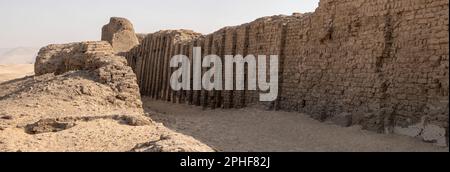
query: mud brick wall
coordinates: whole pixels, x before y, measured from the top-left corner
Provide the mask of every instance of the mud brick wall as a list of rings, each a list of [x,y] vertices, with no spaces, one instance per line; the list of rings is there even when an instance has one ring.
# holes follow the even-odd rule
[[[266,74],[267,82],[270,78],[270,55],[277,55],[282,65],[285,57],[283,51],[284,51],[286,35],[286,25],[292,17],[282,16],[272,16],[274,17],[263,18],[259,19],[254,22],[250,23],[249,27],[248,36],[248,47],[247,54],[251,54],[256,56],[261,55],[266,55]],[[246,91],[246,101],[247,105],[260,104],[269,109],[275,108],[274,105],[275,102],[259,102],[259,91]],[[279,71],[282,72],[283,70],[283,66],[279,66]],[[263,70],[258,67],[258,71]],[[259,77],[259,71],[256,76]],[[279,76],[282,76],[282,73],[279,73]]]
[[[249,24],[245,24],[235,29],[235,50],[235,54],[233,55],[239,54],[244,56],[244,57],[248,55],[249,41]],[[246,90],[237,90],[233,91],[233,107],[238,108],[240,108],[245,107],[246,103],[246,98],[245,96]],[[240,76],[242,75],[235,76],[236,80],[240,79],[236,77],[248,76],[244,73],[245,75]],[[247,89],[247,82],[244,82],[245,84],[245,89]],[[244,79],[244,81],[248,80]]]
[[[183,98],[181,92],[175,92],[171,90],[169,85],[171,73],[173,72],[169,65],[171,57],[178,54],[184,54],[190,50],[186,43],[194,38],[200,37],[202,35],[186,30],[168,30],[150,34],[149,34],[142,40],[140,45],[121,55],[125,56],[129,64],[135,72],[139,83],[141,87],[141,93],[144,95],[150,96],[156,99],[164,99],[168,100],[179,101]]]
[[[381,132],[393,132],[427,139],[433,136],[446,137],[448,141],[448,1],[405,0],[395,1],[330,1],[321,1],[320,6],[315,13],[305,15],[288,23],[285,51],[285,60],[280,104],[283,109],[305,112],[318,119],[323,120],[344,112],[352,112],[354,124],[361,124],[364,128]],[[446,141],[441,139],[430,140],[441,143]]]
[[[242,25],[224,28],[204,36],[187,30],[163,31],[147,35],[140,45],[125,54],[130,64],[137,74],[142,94],[168,101],[191,104],[208,108],[239,108],[256,105],[269,109],[293,111],[309,114],[315,119],[324,120],[346,113],[352,113],[352,123],[361,125],[366,129],[381,132],[403,134],[442,144],[448,144],[449,74],[448,0],[322,0],[317,10],[313,13],[266,17]],[[168,62],[173,55],[184,54],[193,59],[192,47],[202,47],[202,58],[210,54],[216,54],[222,58],[226,55],[278,55],[280,60],[279,73],[279,98],[274,102],[259,102],[259,91],[249,91],[246,84],[246,90],[240,91],[194,91],[186,90],[174,92],[170,89],[169,80],[173,69],[169,68]]]
[[[111,46],[108,42],[102,41],[89,41],[85,42],[81,42],[65,44],[52,44],[42,48],[39,52],[35,64],[35,71],[36,75],[41,75],[49,73],[61,74],[69,71],[80,70],[86,68],[97,68],[99,64],[92,64],[92,62],[97,62],[98,58],[102,57],[106,57],[113,56],[114,52]]]
[[[223,32],[224,32],[223,52],[221,52],[225,55],[232,55],[236,54],[236,42],[237,38],[236,29],[235,27],[228,27],[230,28],[225,28]],[[234,104],[233,99],[235,93],[234,89],[232,90],[226,90],[222,91],[222,94],[223,108],[226,109],[232,108]],[[233,75],[233,80],[234,82],[235,78]],[[224,76],[224,82],[222,83],[225,83],[225,78]],[[224,71],[225,73],[225,67],[224,69],[223,67]],[[224,57],[223,55],[222,58]],[[233,88],[235,87],[234,85]]]
[[[131,67],[127,65],[127,61],[121,56],[116,56],[113,47],[107,41],[87,41],[65,44],[52,44],[41,48],[38,54],[35,65],[35,72],[37,76],[48,74],[58,75],[69,72],[83,71],[89,73],[92,80],[108,86],[115,93],[104,98],[110,103],[121,106],[125,105],[131,107],[142,107],[141,97],[139,93],[139,87],[136,81],[136,76]],[[79,94],[91,94],[91,89],[82,86]]]

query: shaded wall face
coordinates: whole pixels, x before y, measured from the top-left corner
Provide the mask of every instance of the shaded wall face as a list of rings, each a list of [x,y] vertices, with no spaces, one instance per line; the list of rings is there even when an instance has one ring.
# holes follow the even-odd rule
[[[361,10],[363,6],[356,6],[355,4],[338,1],[335,3],[320,7],[316,13],[288,23],[286,37],[284,72],[283,77],[281,107],[286,109],[310,113],[316,118],[322,120],[339,113],[361,111],[365,113],[373,111],[378,111],[383,107],[379,104],[384,101],[380,88],[384,81],[383,75],[377,68],[377,59],[382,58],[386,40],[385,36],[387,31],[385,27],[385,16],[372,16]]]
[[[291,109],[318,115],[318,118],[325,118],[344,111],[361,113],[355,113],[354,122],[377,131],[391,130],[390,126],[396,126],[407,127],[421,122],[437,124],[448,129],[448,1],[431,1],[421,0],[411,1],[407,0],[393,1],[361,1],[323,1],[322,5],[315,14],[289,23],[287,35],[285,71],[284,76],[290,79],[284,78],[284,103],[287,109]]]
[[[179,39],[181,34],[167,34],[161,33],[150,35],[140,45],[125,55],[137,73],[142,93],[160,99],[215,108],[239,108],[256,104],[268,108],[304,112],[322,120],[344,112],[353,112],[353,124],[360,124],[368,129],[382,132],[395,130],[394,126],[406,127],[420,123],[432,124],[448,129],[448,1],[444,0],[385,0],[381,1],[363,0],[340,1],[334,0],[322,0],[315,13],[285,17],[274,17],[259,19],[251,23],[222,29],[210,35],[186,37]],[[277,101],[260,103],[258,91],[186,91],[172,92],[168,83],[172,70],[167,63],[174,54],[186,54],[192,59],[192,49],[195,45],[202,47],[202,55],[216,54],[222,57],[226,55],[279,55],[280,63],[279,96]]]

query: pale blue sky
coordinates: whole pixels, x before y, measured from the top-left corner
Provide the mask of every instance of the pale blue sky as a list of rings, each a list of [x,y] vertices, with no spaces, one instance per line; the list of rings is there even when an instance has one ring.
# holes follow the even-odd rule
[[[225,26],[237,25],[248,22],[260,17],[279,14],[291,14],[295,12],[313,12],[318,5],[319,0],[119,0],[0,0],[0,14],[1,18],[0,35],[0,48],[29,47],[40,47],[50,43],[61,43],[88,40],[100,40],[101,27],[109,21],[109,17],[113,16],[126,17],[132,21],[138,33],[149,33],[164,29],[191,29],[201,33],[210,33]]]

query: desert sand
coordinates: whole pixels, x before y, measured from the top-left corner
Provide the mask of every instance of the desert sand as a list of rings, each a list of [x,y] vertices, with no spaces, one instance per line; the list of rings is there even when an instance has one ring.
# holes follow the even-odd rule
[[[189,105],[177,104],[161,101],[156,101],[144,96],[143,100],[145,109],[155,121],[163,123],[166,126],[176,131],[193,137],[220,151],[257,152],[261,151],[290,152],[298,151],[305,152],[377,152],[418,152],[427,151],[448,152],[449,148],[439,147],[432,144],[423,142],[419,139],[404,136],[380,134],[364,130],[357,126],[346,128],[327,123],[322,123],[303,114],[291,112],[271,111],[266,111],[256,108],[250,108],[226,110],[219,109],[211,110],[204,110],[200,107],[195,107]]]
[[[30,76],[34,74],[34,65],[32,64],[14,64],[10,65],[0,64],[0,83],[6,81],[11,80],[16,78],[20,78],[26,76]]]

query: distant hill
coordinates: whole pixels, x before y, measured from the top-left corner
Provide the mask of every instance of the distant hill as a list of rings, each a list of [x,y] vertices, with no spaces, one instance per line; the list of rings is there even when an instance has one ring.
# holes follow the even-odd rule
[[[19,48],[5,49],[0,49],[0,64],[29,64],[34,63],[37,54],[39,50],[39,48],[21,47],[17,47]]]
[[[10,48],[0,48],[0,56],[4,53],[11,50]]]

